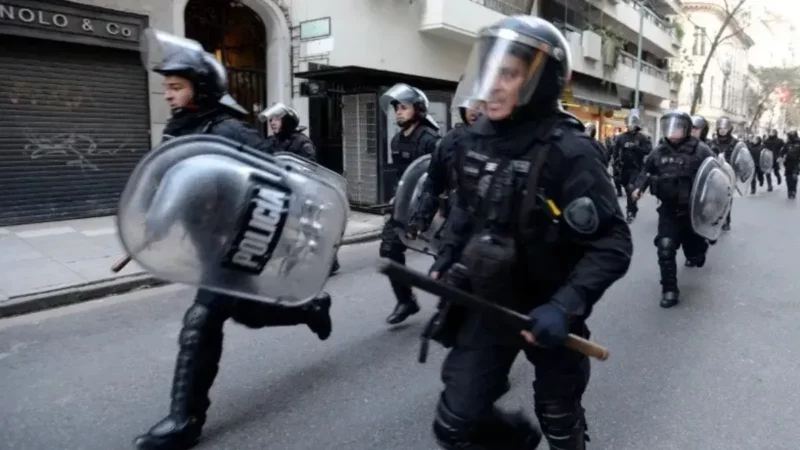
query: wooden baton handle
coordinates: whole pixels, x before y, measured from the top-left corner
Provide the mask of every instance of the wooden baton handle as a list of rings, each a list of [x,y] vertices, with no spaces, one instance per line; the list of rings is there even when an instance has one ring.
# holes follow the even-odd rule
[[[120,259],[111,266],[111,271],[115,273],[117,273],[123,269],[127,264],[131,262],[132,258],[130,255],[126,255]]]
[[[601,345],[573,334],[570,334],[564,344],[565,347],[589,357],[604,361],[608,359],[610,355],[609,350]]]

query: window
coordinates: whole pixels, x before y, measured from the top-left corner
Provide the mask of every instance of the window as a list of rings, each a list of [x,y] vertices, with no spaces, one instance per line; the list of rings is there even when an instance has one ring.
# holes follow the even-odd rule
[[[720,106],[724,111],[727,107],[727,99],[729,92],[728,79],[727,77],[723,79],[722,88],[722,96],[720,104]]]
[[[705,56],[706,51],[705,32],[705,28],[696,27],[694,31],[693,40],[692,54],[695,56]]]

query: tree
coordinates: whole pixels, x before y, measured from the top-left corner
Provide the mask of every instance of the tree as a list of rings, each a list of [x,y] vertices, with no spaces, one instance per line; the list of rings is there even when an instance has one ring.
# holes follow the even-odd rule
[[[720,27],[713,39],[711,39],[710,47],[700,71],[698,74],[696,83],[693,87],[693,91],[691,107],[691,114],[694,115],[701,98],[702,92],[701,86],[703,85],[705,74],[718,47],[724,42],[743,33],[744,31],[741,24],[736,23],[736,29],[724,36],[724,34],[729,26],[736,18],[747,0],[732,0],[737,3],[731,8],[728,0],[723,0],[724,6],[723,14],[724,18]]]
[[[789,88],[793,95],[793,101],[791,105],[787,105],[787,108],[794,107],[794,100],[800,91],[800,67],[766,67],[756,69],[756,77],[759,83],[759,87],[756,93],[755,101],[756,105],[754,113],[749,129],[753,132],[765,112],[771,110],[775,105],[776,98],[775,93],[776,89],[783,87]]]

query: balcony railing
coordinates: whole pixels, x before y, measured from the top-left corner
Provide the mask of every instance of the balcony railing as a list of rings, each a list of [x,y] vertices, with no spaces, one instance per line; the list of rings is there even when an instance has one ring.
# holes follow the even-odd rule
[[[642,72],[663,80],[669,82],[669,76],[668,71],[659,68],[643,60],[641,67]],[[635,69],[637,66],[637,57],[621,50],[619,58],[619,62]]]
[[[530,14],[530,11],[525,11],[523,7],[501,0],[469,0],[492,10],[508,16]]]
[[[674,26],[657,16],[653,11],[646,7],[644,7],[645,11],[645,19],[649,21],[665,32],[669,34],[674,38],[677,38],[676,32]],[[635,9],[638,10],[643,7],[639,3],[632,0],[621,0]]]

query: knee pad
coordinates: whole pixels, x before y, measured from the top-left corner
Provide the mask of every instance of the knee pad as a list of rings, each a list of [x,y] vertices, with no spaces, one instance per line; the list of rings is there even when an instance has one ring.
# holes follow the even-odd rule
[[[664,237],[666,238],[661,238],[656,241],[657,252],[659,260],[667,260],[672,259],[676,257],[677,250],[677,246],[675,242],[672,238]]]

